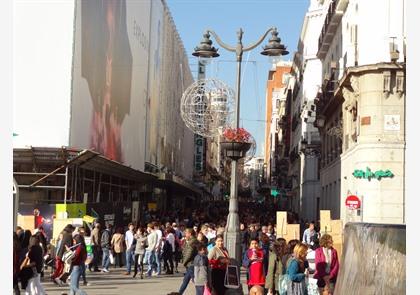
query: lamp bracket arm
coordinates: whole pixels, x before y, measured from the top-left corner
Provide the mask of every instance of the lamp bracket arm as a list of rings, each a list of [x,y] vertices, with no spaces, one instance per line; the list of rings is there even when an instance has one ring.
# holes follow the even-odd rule
[[[236,47],[229,46],[229,45],[223,42],[220,38],[213,30],[209,29],[207,29],[207,32],[214,36],[216,41],[220,46],[229,51],[235,52],[236,51]]]
[[[244,52],[247,51],[251,50],[255,48],[262,43],[262,42],[271,31],[275,31],[276,29],[274,26],[266,31],[264,35],[261,36],[259,40],[252,44],[247,47],[244,47],[243,50]]]

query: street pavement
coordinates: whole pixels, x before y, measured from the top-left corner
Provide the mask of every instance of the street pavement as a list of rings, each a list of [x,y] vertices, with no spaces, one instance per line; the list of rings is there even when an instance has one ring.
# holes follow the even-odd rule
[[[166,295],[178,291],[183,279],[183,272],[177,273],[173,275],[169,275],[153,276],[149,278],[140,279],[139,274],[133,280],[132,275],[124,275],[125,268],[110,268],[110,273],[92,272],[86,271],[89,286],[83,286],[81,279],[80,284],[80,288],[85,291],[88,295],[158,295]],[[56,295],[69,294],[69,286],[61,287],[58,286],[48,279],[50,274],[49,270],[45,272],[45,277],[42,282],[47,295]],[[191,281],[184,295],[195,295],[195,289]],[[241,282],[244,283],[246,278],[242,274],[241,278]],[[243,290],[247,291],[246,287],[243,283]]]

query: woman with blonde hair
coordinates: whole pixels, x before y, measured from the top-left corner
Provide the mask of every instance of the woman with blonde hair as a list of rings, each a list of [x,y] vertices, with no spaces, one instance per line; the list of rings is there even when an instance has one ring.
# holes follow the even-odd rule
[[[339,269],[339,265],[337,251],[332,247],[333,243],[332,236],[328,234],[324,234],[320,239],[320,247],[315,250],[315,269],[314,278],[316,278],[320,294],[327,294],[331,295],[334,293],[334,289]]]
[[[288,283],[287,292],[288,295],[306,295],[308,294],[306,285],[305,278],[308,274],[307,269],[309,266],[306,257],[308,249],[307,245],[302,243],[298,243],[294,248],[294,256],[288,263],[287,270],[286,272],[290,280]]]

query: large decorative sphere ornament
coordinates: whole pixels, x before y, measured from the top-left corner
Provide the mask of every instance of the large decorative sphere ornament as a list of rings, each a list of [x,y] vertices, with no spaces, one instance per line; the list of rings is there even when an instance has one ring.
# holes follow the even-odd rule
[[[201,79],[190,85],[185,91],[181,99],[181,116],[187,127],[195,133],[205,137],[214,137],[220,135],[224,127],[232,125],[235,108],[235,95],[233,89],[229,87],[226,83],[218,79],[211,78]]]

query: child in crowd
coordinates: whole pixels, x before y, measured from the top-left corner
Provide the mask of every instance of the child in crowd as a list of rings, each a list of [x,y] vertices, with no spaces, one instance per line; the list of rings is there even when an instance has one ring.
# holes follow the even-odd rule
[[[203,243],[199,243],[197,247],[198,253],[195,257],[194,260],[194,280],[196,291],[196,295],[203,295],[206,285],[208,285],[209,263],[207,255],[207,247]]]
[[[253,286],[261,286],[264,290],[265,282],[265,275],[264,264],[263,260],[265,255],[264,250],[259,247],[259,243],[257,238],[253,238],[250,242],[250,246],[248,250],[244,254],[243,263],[247,270],[247,284],[250,291]]]

